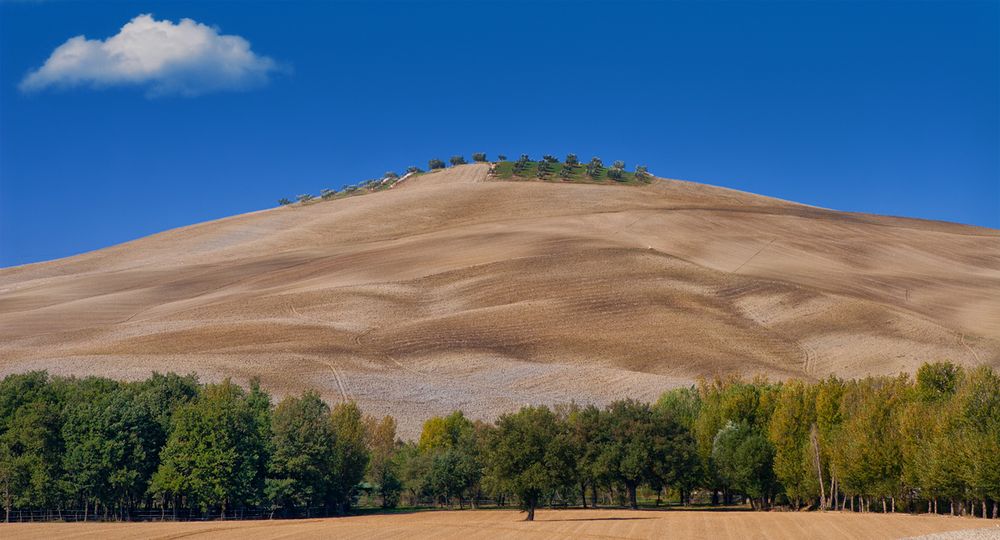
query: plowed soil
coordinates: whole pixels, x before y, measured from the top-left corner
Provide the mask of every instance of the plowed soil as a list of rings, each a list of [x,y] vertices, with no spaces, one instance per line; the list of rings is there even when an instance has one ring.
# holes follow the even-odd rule
[[[521,538],[544,539],[643,539],[664,538],[718,540],[784,539],[793,540],[891,539],[945,531],[982,528],[991,525],[990,520],[894,514],[706,512],[692,511],[558,510],[537,512],[535,522],[523,522],[523,515],[515,511],[481,511],[440,512],[303,520],[160,523],[112,523],[0,524],[0,534],[11,540],[40,540],[89,539],[100,540],[201,538],[238,540],[335,538],[342,539],[380,538],[453,540]]]

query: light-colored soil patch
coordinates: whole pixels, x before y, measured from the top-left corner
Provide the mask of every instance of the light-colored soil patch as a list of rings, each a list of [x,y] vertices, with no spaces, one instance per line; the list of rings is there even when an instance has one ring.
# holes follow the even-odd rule
[[[397,415],[403,437],[413,437],[426,416],[461,408],[474,418],[490,418],[529,403],[577,402],[602,404],[621,397],[653,398],[666,389],[716,375],[822,378],[830,374],[848,377],[911,372],[927,360],[1000,366],[1000,231],[953,224],[835,212],[704,185],[660,179],[647,187],[487,181],[487,165],[471,164],[410,178],[399,188],[368,195],[267,210],[177,229],[72,258],[0,270],[0,376],[39,368],[62,374],[142,378],[154,370],[198,373],[209,382],[229,375],[242,384],[256,375],[276,397],[313,388],[332,401],[355,398],[367,412]]]
[[[635,539],[667,538],[717,540],[782,539],[838,540],[843,539],[889,539],[984,527],[984,520],[927,516],[832,513],[757,513],[749,512],[582,510],[539,511],[533,523],[523,522],[523,514],[512,511],[487,511],[440,512],[305,520],[184,523],[89,524],[80,523],[0,525],[0,535],[11,540],[114,539],[154,539],[197,538],[252,540],[276,538],[288,539],[351,538],[448,539],[456,540],[509,538],[564,539],[614,538]]]

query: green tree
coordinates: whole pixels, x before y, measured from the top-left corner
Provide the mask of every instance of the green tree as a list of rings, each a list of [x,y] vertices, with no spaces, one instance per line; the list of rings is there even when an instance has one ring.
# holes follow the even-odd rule
[[[579,161],[577,155],[571,153],[566,156],[564,163],[568,165],[574,166],[579,164]]]
[[[837,444],[843,420],[842,407],[842,400],[844,389],[844,384],[841,380],[834,377],[830,377],[816,384],[815,404],[817,432],[816,439],[819,449],[821,468],[829,479],[829,495],[823,506],[827,508],[838,508],[839,486],[840,482],[836,468],[832,458],[834,452],[838,450]]]
[[[326,503],[330,497],[332,474],[334,470],[336,437],[330,410],[315,391],[308,391],[300,397],[286,397],[275,408],[272,419],[272,453],[266,483],[267,498],[280,507],[289,508],[318,506]]]
[[[664,392],[654,405],[654,409],[663,414],[668,414],[686,429],[693,432],[695,423],[699,415],[701,407],[701,399],[696,387],[681,387]]]
[[[916,399],[925,403],[938,403],[950,399],[955,393],[961,380],[962,372],[961,368],[949,362],[924,363],[917,371],[914,390]]]
[[[458,498],[460,507],[464,505],[464,501],[469,490],[478,481],[480,472],[478,464],[473,454],[461,448],[445,448],[432,452],[425,486],[426,490],[440,501],[450,506],[453,498]]]
[[[559,169],[559,174],[560,178],[564,179],[569,179],[573,177],[573,168],[570,164],[565,164]]]
[[[948,418],[957,428],[959,435],[955,441],[958,452],[952,456],[961,466],[960,475],[972,498],[981,504],[981,517],[987,517],[987,500],[993,500],[992,517],[997,518],[1000,495],[1000,376],[987,366],[980,366],[970,371],[960,385],[954,397],[953,405]]]
[[[838,451],[834,453],[835,465],[842,479],[845,492],[852,495],[862,496],[865,508],[870,507],[870,497],[880,497],[886,510],[886,498],[892,498],[900,491],[903,483],[902,472],[902,454],[899,415],[901,401],[906,397],[907,383],[905,379],[877,379],[870,378],[860,381],[853,381],[847,386],[843,397],[845,418],[838,435]]]
[[[666,392],[653,407],[653,438],[654,462],[653,467],[654,483],[664,486],[671,486],[677,489],[682,504],[688,504],[690,493],[698,484],[702,477],[701,464],[696,443],[692,431],[692,426],[697,416],[700,403],[696,391],[692,388],[683,388]]]
[[[713,459],[721,479],[732,488],[747,495],[755,509],[766,508],[768,500],[773,493],[775,486],[775,481],[772,468],[774,449],[765,435],[744,420],[737,423],[729,421],[718,433],[713,444]]]
[[[441,169],[446,167],[445,163],[441,160],[436,158],[429,160],[428,165],[429,170]]]
[[[586,174],[591,177],[595,179],[600,176],[603,170],[603,163],[601,159],[597,157],[593,157],[586,167]]]
[[[479,163],[486,162],[487,160],[486,154],[482,152],[477,152],[472,154],[472,158],[474,161]]]
[[[657,434],[651,407],[647,404],[631,400],[615,401],[608,406],[602,418],[602,430],[606,439],[603,444],[600,459],[608,474],[626,488],[630,507],[634,509],[638,507],[636,494],[638,486],[657,477],[658,468],[665,459],[662,445],[657,443]]]
[[[619,160],[612,163],[612,167],[607,171],[607,176],[615,180],[620,181],[624,179],[624,175],[625,163]]]
[[[461,411],[455,411],[445,417],[433,417],[425,421],[419,440],[420,451],[430,451],[457,447],[473,435],[473,423],[467,419]]]
[[[398,469],[402,487],[409,495],[411,499],[411,504],[416,505],[420,497],[428,492],[427,483],[432,455],[427,452],[421,452],[416,443],[409,441],[400,445],[394,460]]]
[[[592,505],[596,507],[597,503],[597,490],[600,484],[608,481],[610,474],[604,466],[601,456],[605,440],[602,422],[602,412],[596,407],[592,405],[582,408],[573,408],[567,413],[566,424],[570,439],[577,452],[575,467],[584,507],[586,507],[586,489],[591,488]]]
[[[62,446],[60,434],[62,420],[61,413],[61,399],[49,383],[48,375],[44,372],[32,372],[27,374],[11,375],[0,381],[0,496],[5,512],[5,521],[9,521],[12,508],[50,508],[54,505],[58,492]]]
[[[549,163],[544,159],[538,162],[536,168],[536,178],[544,178],[549,172]]]
[[[89,378],[78,382],[66,402],[62,436],[64,441],[63,466],[66,471],[63,481],[64,489],[87,504],[98,501],[105,509],[118,508],[121,517],[133,509],[145,494],[159,462],[158,453],[164,441],[164,432],[149,403],[140,401],[141,386],[121,383],[101,378]]]
[[[335,448],[335,459],[332,470],[333,475],[331,485],[331,501],[341,514],[350,508],[350,503],[358,485],[363,478],[369,461],[369,455],[366,445],[366,436],[362,413],[354,402],[338,404],[333,410],[331,416],[336,437]]]
[[[464,157],[460,155],[455,155],[450,158],[450,162],[452,166],[458,166],[456,165],[466,164],[466,161]]]
[[[204,510],[214,507],[220,508],[222,516],[229,510],[260,500],[268,444],[266,427],[260,424],[262,414],[254,399],[227,378],[222,384],[206,386],[198,397],[189,403],[178,408],[174,415],[170,437],[162,453],[160,466],[153,478],[152,492],[166,496],[183,496]]]
[[[390,416],[385,416],[381,420],[371,417],[366,418],[367,443],[370,454],[367,475],[369,482],[376,486],[384,508],[394,508],[398,504],[402,484],[399,474],[399,465],[396,459],[397,449],[399,445],[396,439],[396,420]]]
[[[428,456],[426,475],[423,487],[428,493],[449,504],[453,497],[458,497],[461,506],[468,492],[479,480],[481,468],[473,423],[467,419],[461,411],[456,411],[445,417],[433,417],[425,422],[420,438],[419,447],[420,451]]]
[[[816,421],[815,408],[815,388],[801,381],[792,380],[785,383],[779,391],[776,406],[770,421],[768,436],[774,448],[774,473],[785,489],[787,495],[797,509],[804,502],[816,496],[824,498],[821,463],[818,453],[819,449],[818,440],[814,445],[812,435]]]
[[[533,521],[536,509],[543,494],[557,481],[549,464],[554,459],[552,442],[557,438],[559,431],[555,415],[545,406],[535,407],[527,406],[515,413],[501,416],[497,422],[491,451],[487,459],[487,473],[497,484],[516,494],[527,514],[526,521]]]

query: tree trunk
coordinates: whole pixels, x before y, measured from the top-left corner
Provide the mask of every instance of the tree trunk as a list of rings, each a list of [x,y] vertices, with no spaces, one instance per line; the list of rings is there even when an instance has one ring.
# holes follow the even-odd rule
[[[631,509],[638,509],[636,494],[637,488],[637,484],[633,483],[626,483],[626,487],[628,492],[629,500],[629,504]]]
[[[596,482],[591,482],[591,494],[592,496],[591,503],[592,508],[597,508],[598,502],[598,494]]]
[[[883,514],[888,513],[886,497],[882,497],[881,500],[883,512]]]
[[[528,497],[526,502],[528,507],[527,510],[527,515],[525,519],[527,521],[534,521],[535,507],[537,503],[537,497]]]
[[[987,517],[987,504],[985,498],[982,502],[982,516],[985,520]]]
[[[818,478],[820,490],[820,506],[822,510],[826,504],[826,500],[821,461],[819,442],[818,431],[816,424],[812,423],[810,431],[810,444],[812,451],[812,456],[813,464],[816,470]]]
[[[583,509],[587,509],[586,492],[586,486],[584,482],[580,482],[581,495],[581,499],[583,507]]]

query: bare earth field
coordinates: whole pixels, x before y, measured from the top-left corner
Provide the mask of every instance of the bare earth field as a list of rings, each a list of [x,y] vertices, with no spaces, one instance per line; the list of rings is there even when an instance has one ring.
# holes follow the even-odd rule
[[[154,371],[198,372],[206,382],[230,376],[241,383],[256,375],[278,397],[313,387],[330,400],[355,399],[368,413],[396,415],[402,437],[413,437],[423,419],[460,407],[473,418],[489,419],[525,404],[574,400],[601,404],[623,397],[652,399],[665,389],[720,374],[808,378],[913,372],[922,362],[947,359],[966,365],[1000,365],[1000,231],[947,223],[838,212],[689,182],[662,179],[644,187],[496,181],[487,178],[487,165],[467,165],[412,178],[391,190],[364,196],[268,210],[177,229],[75,257],[0,270],[0,375],[43,368],[55,373],[139,379]]]
[[[669,511],[587,510],[538,511],[535,522],[527,523],[517,511],[484,511],[441,512],[303,520],[160,523],[92,523],[0,524],[0,535],[10,540],[115,539],[149,539],[200,538],[246,540],[270,538],[297,539],[332,538],[469,539],[524,538],[557,539],[618,538],[626,539],[671,538],[716,540],[729,539],[891,539],[949,531],[994,527],[976,538],[993,538],[988,534],[1000,530],[987,520],[937,516],[892,514]]]

